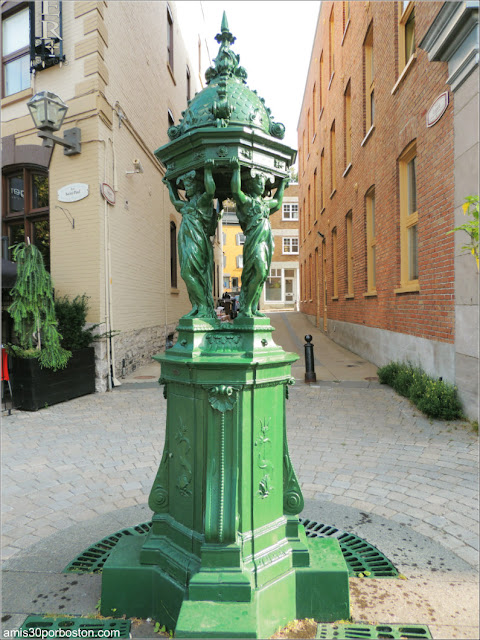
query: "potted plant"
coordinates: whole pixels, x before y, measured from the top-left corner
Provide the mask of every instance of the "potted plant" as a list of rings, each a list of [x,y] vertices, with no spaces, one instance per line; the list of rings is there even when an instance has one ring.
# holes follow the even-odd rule
[[[11,356],[11,376],[14,406],[20,409],[32,411],[95,391],[95,370],[94,349],[88,345],[93,341],[93,327],[89,330],[83,329],[87,310],[86,297],[82,296],[74,305],[77,323],[71,323],[72,315],[65,314],[66,320],[59,332],[57,317],[58,306],[62,306],[62,301],[54,302],[52,281],[50,275],[45,269],[41,253],[34,245],[21,243],[13,247],[13,257],[17,264],[17,280],[11,292],[13,301],[8,310],[13,320],[14,343],[8,345],[8,351]],[[70,335],[64,340],[61,330]],[[64,299],[63,307],[68,306]],[[77,334],[77,340],[71,339]]]

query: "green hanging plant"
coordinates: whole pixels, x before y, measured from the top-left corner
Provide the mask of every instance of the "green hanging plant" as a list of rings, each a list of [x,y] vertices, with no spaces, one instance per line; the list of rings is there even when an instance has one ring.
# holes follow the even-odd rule
[[[13,258],[17,265],[17,280],[11,292],[13,301],[8,310],[14,324],[13,328],[18,344],[9,346],[12,355],[29,358],[38,358],[41,367],[49,368],[55,370],[64,368],[71,356],[71,352],[61,347],[60,343],[62,336],[58,333],[51,276],[45,269],[41,253],[34,245],[21,243],[13,247]]]

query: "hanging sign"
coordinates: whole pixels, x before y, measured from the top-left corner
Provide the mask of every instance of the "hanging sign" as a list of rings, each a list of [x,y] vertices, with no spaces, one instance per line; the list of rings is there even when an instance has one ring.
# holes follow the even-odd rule
[[[436,124],[440,119],[446,110],[448,106],[449,102],[449,96],[448,91],[439,95],[428,111],[426,117],[426,122],[427,128],[432,126]]]
[[[58,200],[61,202],[73,202],[81,200],[89,195],[89,185],[81,183],[74,183],[63,187],[58,190]]]
[[[62,4],[61,0],[43,0],[42,2],[30,2],[30,23],[31,27],[30,48],[31,69],[38,71],[63,62],[66,58],[63,54],[62,20]]]
[[[114,205],[115,205],[115,193],[112,187],[106,183],[102,183],[101,188],[101,193],[104,198],[109,204]]]

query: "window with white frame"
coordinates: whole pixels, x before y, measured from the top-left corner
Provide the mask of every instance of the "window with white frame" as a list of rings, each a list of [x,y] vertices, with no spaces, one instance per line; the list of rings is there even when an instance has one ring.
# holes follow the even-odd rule
[[[298,203],[284,203],[282,206],[282,220],[298,220]]]
[[[244,245],[245,243],[245,236],[243,233],[239,233],[237,234],[236,235],[236,245]]]
[[[236,264],[237,268],[243,268],[243,255],[240,255],[236,256]]]
[[[4,10],[4,16],[2,20],[2,97],[8,96],[26,89],[30,88],[30,52],[29,48],[30,30],[29,7],[23,7],[18,10],[13,10],[11,13]]]
[[[299,254],[299,241],[298,237],[283,237],[282,253],[287,255],[288,254]]]
[[[265,283],[265,300],[269,302],[280,302],[282,299],[282,269],[276,269],[272,268],[270,271],[270,274]]]

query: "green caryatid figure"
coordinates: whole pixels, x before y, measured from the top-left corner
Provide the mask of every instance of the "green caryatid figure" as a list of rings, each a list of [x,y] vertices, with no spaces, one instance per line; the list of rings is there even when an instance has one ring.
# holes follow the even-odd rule
[[[237,216],[246,238],[243,251],[242,287],[239,302],[239,317],[264,316],[257,309],[263,286],[269,274],[274,245],[269,216],[277,211],[282,205],[284,190],[288,184],[288,179],[283,179],[273,199],[265,198],[264,193],[269,176],[257,170],[251,170],[251,177],[247,180],[245,189],[246,193],[241,190],[241,182],[240,165],[237,158],[233,158],[231,162],[233,169],[231,184],[232,195],[237,207]]]
[[[209,239],[215,232],[218,219],[214,212],[213,201],[215,190],[215,184],[212,174],[213,160],[208,160],[205,165],[203,183],[198,171],[193,170],[179,177],[176,182],[179,187],[185,189],[187,200],[181,200],[178,195],[178,191],[169,180],[164,180],[168,187],[171,200],[176,209],[182,216],[182,220],[178,235],[178,247],[181,270],[181,276],[185,283],[193,309],[183,317],[212,318],[216,317],[212,293],[213,250]]]

